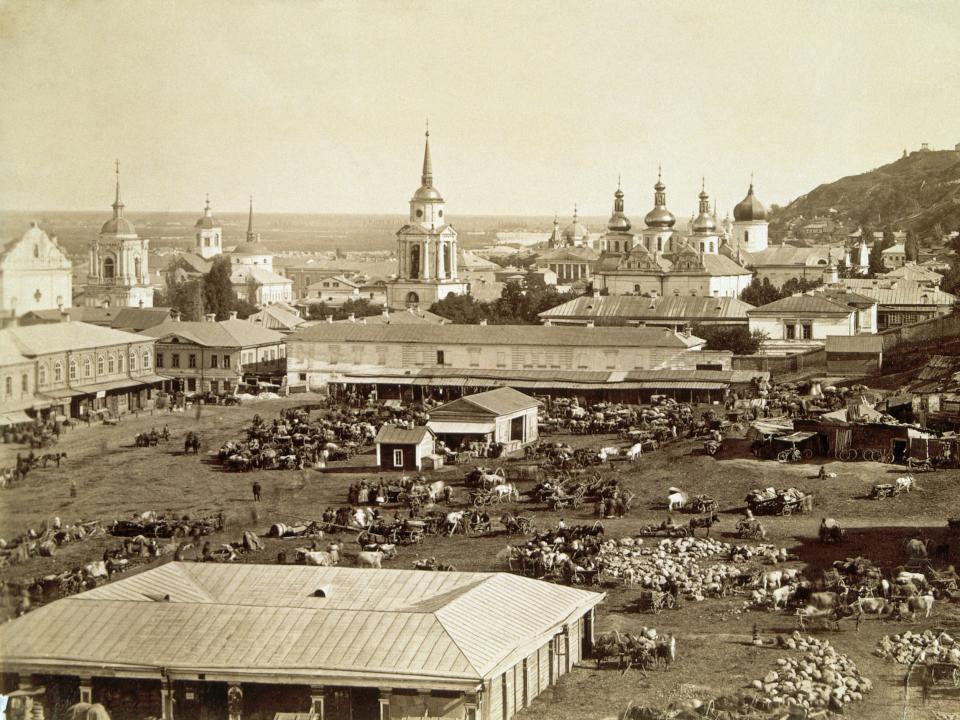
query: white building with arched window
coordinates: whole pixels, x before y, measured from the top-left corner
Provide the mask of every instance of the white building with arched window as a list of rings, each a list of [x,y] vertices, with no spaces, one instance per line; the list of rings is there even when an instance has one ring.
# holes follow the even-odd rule
[[[51,239],[36,223],[31,223],[30,227],[23,235],[0,246],[0,314],[16,317],[31,311],[72,307],[72,263],[59,246],[55,237]]]

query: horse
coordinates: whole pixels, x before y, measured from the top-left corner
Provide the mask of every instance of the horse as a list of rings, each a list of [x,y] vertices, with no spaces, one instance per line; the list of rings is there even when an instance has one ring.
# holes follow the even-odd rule
[[[718,524],[720,520],[716,512],[710,515],[697,518],[692,518],[689,522],[690,534],[695,536],[695,530],[698,528],[706,528],[706,536],[709,536],[710,530],[713,525]]]
[[[199,454],[201,443],[200,436],[192,431],[190,431],[185,435],[184,446],[184,454]]]
[[[519,491],[513,483],[507,483],[505,484],[499,484],[493,487],[492,491],[497,502],[500,503],[514,499],[518,502],[520,494]]]
[[[41,467],[46,467],[48,462],[51,461],[55,462],[57,467],[59,468],[61,464],[61,460],[67,458],[67,452],[60,452],[43,454],[40,458]]]
[[[906,541],[905,545],[905,549],[910,559],[926,559],[928,556],[926,544],[922,540],[914,538]]]
[[[667,637],[670,639],[663,641],[658,641],[655,646],[654,653],[654,660],[657,665],[663,664],[664,666],[668,666],[672,664],[676,661],[676,637],[672,634]]]
[[[685,493],[677,488],[670,488],[669,493],[667,497],[668,511],[672,512],[675,509],[682,509],[689,500],[689,496]]]
[[[448,533],[448,536],[452,536],[457,530],[463,528],[463,519],[465,515],[465,511],[462,510],[446,513],[446,521]]]

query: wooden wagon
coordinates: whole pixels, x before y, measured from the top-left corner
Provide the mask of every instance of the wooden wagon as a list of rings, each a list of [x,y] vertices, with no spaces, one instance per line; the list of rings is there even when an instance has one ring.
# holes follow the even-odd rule
[[[869,496],[872,499],[883,499],[900,495],[900,490],[899,486],[893,483],[883,483],[881,484],[874,484],[871,489]]]
[[[578,508],[582,507],[586,489],[585,486],[580,486],[574,492],[569,494],[557,492],[547,499],[547,504],[552,510],[557,511],[567,507]]]
[[[637,598],[636,603],[637,609],[642,612],[652,612],[657,615],[664,609],[671,609],[675,607],[675,599],[672,594],[665,592],[653,590],[643,590]]]
[[[788,516],[794,513],[812,512],[813,502],[813,494],[789,495],[781,492],[770,498],[752,497],[747,497],[747,505],[751,512],[757,515],[777,515]]]

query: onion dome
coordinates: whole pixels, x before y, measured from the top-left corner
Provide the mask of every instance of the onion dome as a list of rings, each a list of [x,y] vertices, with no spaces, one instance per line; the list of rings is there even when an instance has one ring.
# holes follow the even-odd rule
[[[564,240],[566,244],[574,244],[575,241],[582,240],[588,236],[588,229],[578,221],[577,209],[575,205],[573,216],[573,221],[563,229],[562,234]]]
[[[112,207],[114,212],[113,217],[101,226],[100,235],[136,235],[136,230],[134,225],[122,215],[125,207],[122,201],[121,196],[119,180],[119,161],[116,161],[116,188],[115,201]]]
[[[645,217],[644,221],[647,227],[654,228],[672,228],[676,222],[676,218],[666,207],[665,186],[662,181],[658,170],[658,181],[654,187],[655,191],[655,206]]]
[[[210,203],[208,195],[203,215],[195,224],[195,229],[211,229],[221,227],[220,223],[212,215]]]
[[[630,220],[624,215],[624,195],[618,178],[618,187],[615,193],[614,208],[607,226],[608,230],[615,232],[628,232],[631,228]]]
[[[753,184],[751,181],[747,195],[734,209],[734,219],[741,222],[758,221],[766,220],[767,216],[766,209],[755,196]]]
[[[715,233],[717,227],[715,218],[711,215],[710,208],[709,195],[706,193],[704,185],[699,196],[699,214],[692,223],[692,231],[697,234],[710,234]]]

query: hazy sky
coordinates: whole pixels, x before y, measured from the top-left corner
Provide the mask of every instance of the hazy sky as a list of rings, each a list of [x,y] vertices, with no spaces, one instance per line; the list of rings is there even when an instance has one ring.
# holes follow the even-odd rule
[[[694,208],[702,174],[722,213],[743,197],[752,169],[762,201],[783,203],[819,184],[886,163],[923,142],[942,149],[960,142],[960,8],[959,0],[687,2],[484,1],[364,2],[169,0],[163,2],[91,0],[0,0],[0,207],[7,209],[109,209],[113,191],[113,159],[119,156],[127,210],[199,210],[208,191],[217,210],[242,210],[250,192],[264,212],[402,212],[419,182],[424,120],[429,115],[436,184],[447,198],[449,213],[570,214],[575,201],[586,215],[608,215],[618,174],[622,174],[628,214],[638,224],[651,205],[657,165],[662,162],[669,206],[683,218]]]

